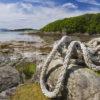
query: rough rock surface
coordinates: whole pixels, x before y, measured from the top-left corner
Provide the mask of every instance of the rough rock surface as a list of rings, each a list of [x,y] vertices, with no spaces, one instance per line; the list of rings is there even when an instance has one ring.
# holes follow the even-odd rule
[[[25,62],[29,62],[38,63],[42,61],[40,60],[43,60],[47,54],[46,52],[45,54],[44,52],[49,50],[49,48],[44,45],[42,44],[44,43],[40,43],[36,45],[34,44],[36,43],[31,42],[33,43],[27,42],[17,42],[11,41],[13,42],[4,43],[0,43],[0,67],[4,66],[8,66],[8,65],[13,67],[14,65],[14,68],[17,64]],[[43,53],[41,53],[41,49],[43,52]]]
[[[66,74],[66,79],[64,81],[64,87],[62,88],[62,92],[60,93],[58,98],[53,100],[100,100],[100,74],[99,72],[95,72],[87,67],[82,66],[78,66],[73,64],[68,68],[68,70]],[[52,91],[54,88],[58,79],[59,79],[59,75],[61,71],[62,65],[62,59],[54,59],[50,64],[48,70],[47,78],[48,78],[47,84],[48,84],[50,90]],[[37,72],[34,77],[36,78],[32,80],[39,81],[40,73],[42,65],[41,65],[40,69],[37,70]],[[56,68],[51,68],[55,66],[56,64]],[[72,62],[74,63],[73,60]]]
[[[12,87],[14,88],[11,88],[1,92],[0,95],[0,100],[10,100],[10,96],[11,96],[15,93],[16,89],[16,87]]]
[[[61,99],[66,100],[100,100],[100,74],[97,74],[99,73],[93,71],[90,69],[86,68],[82,66],[80,66],[72,65],[74,66],[69,68],[67,73],[66,74],[66,79],[64,81],[64,86],[60,95],[61,97]],[[55,71],[55,69],[50,72],[50,71],[49,69],[50,74],[48,75],[50,75],[48,79],[48,82],[47,82],[50,87],[51,90],[53,90],[56,84],[57,80],[58,78],[59,80],[59,75],[61,71],[60,72],[61,67],[64,67],[60,65],[59,67],[58,65],[58,69],[57,67]],[[55,64],[55,61],[54,61],[50,64],[49,68],[52,68],[52,65]],[[56,65],[57,65],[57,59],[56,61]],[[59,65],[59,61],[58,59],[58,63]]]
[[[5,67],[0,67],[0,92],[15,86],[19,84],[20,80],[20,78],[19,74],[17,70],[9,66],[3,66]]]
[[[68,79],[67,88],[68,88],[69,100],[100,100],[100,75],[95,72],[92,71],[92,70],[85,68],[79,68],[81,69],[77,69],[73,70],[73,71],[70,75]]]

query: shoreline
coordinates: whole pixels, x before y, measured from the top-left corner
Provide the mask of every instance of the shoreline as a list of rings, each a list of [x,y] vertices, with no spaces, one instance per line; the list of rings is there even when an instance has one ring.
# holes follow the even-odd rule
[[[100,36],[100,33],[96,34],[83,33],[73,33],[69,34],[60,32],[43,32],[39,31],[41,32],[25,32],[21,34],[35,35],[41,35],[39,36],[44,35],[49,36],[60,35],[61,36],[65,35],[72,36],[70,35],[75,36]]]

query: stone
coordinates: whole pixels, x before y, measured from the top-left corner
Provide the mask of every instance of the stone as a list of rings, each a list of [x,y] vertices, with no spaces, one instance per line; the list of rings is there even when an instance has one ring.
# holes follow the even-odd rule
[[[66,74],[66,79],[64,81],[64,86],[61,93],[60,92],[61,96],[61,99],[64,100],[100,100],[100,74],[97,74],[99,73],[93,71],[93,70],[80,66],[74,66],[70,68],[69,68]],[[61,67],[64,67],[62,66],[57,68],[56,69],[56,70],[51,73],[49,77],[48,82],[47,82],[50,87],[48,87],[52,89],[50,90],[53,90],[55,86],[58,79],[59,79],[59,75],[61,71]]]
[[[95,72],[87,67],[87,66],[85,67],[80,65],[79,67],[79,65],[75,65],[75,63],[72,58],[71,61],[72,59],[71,64],[72,65],[70,65],[66,74],[66,79],[64,81],[64,86],[60,94],[60,96],[56,97],[58,98],[53,100],[59,100],[57,99],[62,100],[100,100],[100,74],[99,72]],[[47,74],[48,77],[46,78],[48,78],[47,83],[49,87],[49,90],[52,91],[55,87],[56,83],[59,78],[59,74],[61,73],[61,68],[63,67],[62,64],[63,63],[61,58],[56,58],[58,59],[53,59],[48,68],[49,77]],[[37,67],[37,71],[34,76],[32,81],[35,82],[39,82],[40,75],[41,71],[41,69],[43,65],[42,66],[42,63],[40,67]],[[52,68],[55,66],[56,66],[56,68]],[[73,65],[72,63],[73,61]]]
[[[14,95],[15,91],[16,91],[16,87],[12,87],[14,88],[11,88],[1,92],[0,95],[0,100],[10,100],[10,96]]]
[[[17,70],[9,66],[3,66],[5,67],[0,67],[0,92],[10,88],[13,87],[17,86],[20,82],[20,76]]]
[[[68,83],[66,88],[68,88],[69,100],[100,100],[100,75],[97,75],[97,73],[87,68],[80,68],[82,69],[74,70],[75,71],[71,73],[69,78],[68,79]]]

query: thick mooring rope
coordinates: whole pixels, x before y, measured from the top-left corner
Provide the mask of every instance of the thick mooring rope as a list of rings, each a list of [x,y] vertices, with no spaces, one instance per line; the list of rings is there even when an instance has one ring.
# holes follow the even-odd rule
[[[62,88],[63,82],[64,81],[68,66],[69,66],[69,62],[73,52],[75,51],[73,50],[76,50],[80,48],[80,49],[82,52],[82,53],[85,63],[87,66],[95,71],[100,71],[100,66],[95,65],[92,61],[91,58],[89,49],[87,48],[90,48],[86,46],[86,45],[79,41],[72,41],[70,42],[65,55],[63,65],[61,69],[61,73],[60,74],[57,82],[55,87],[53,91],[49,91],[46,87],[46,80],[47,82],[46,77],[47,72],[46,74],[49,65],[51,61],[54,57],[57,52],[58,50],[59,52],[59,48],[63,46],[61,45],[68,42],[65,41],[68,41],[68,37],[66,36],[62,37],[62,38],[56,45],[55,44],[51,52],[47,58],[47,59],[43,67],[42,66],[42,70],[40,78],[40,84],[43,94],[49,98],[53,98],[57,97],[60,92],[61,88]],[[88,43],[91,44],[91,42]]]

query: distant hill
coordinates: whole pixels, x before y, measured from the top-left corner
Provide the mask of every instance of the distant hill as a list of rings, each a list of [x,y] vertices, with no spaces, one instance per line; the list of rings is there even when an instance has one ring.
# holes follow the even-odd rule
[[[98,14],[87,14],[75,17],[65,18],[61,20],[53,21],[55,22],[50,23],[41,29],[41,31],[46,32],[61,32],[63,31],[67,33],[67,34],[76,33],[83,33],[96,34],[100,34],[100,13],[96,13]]]

